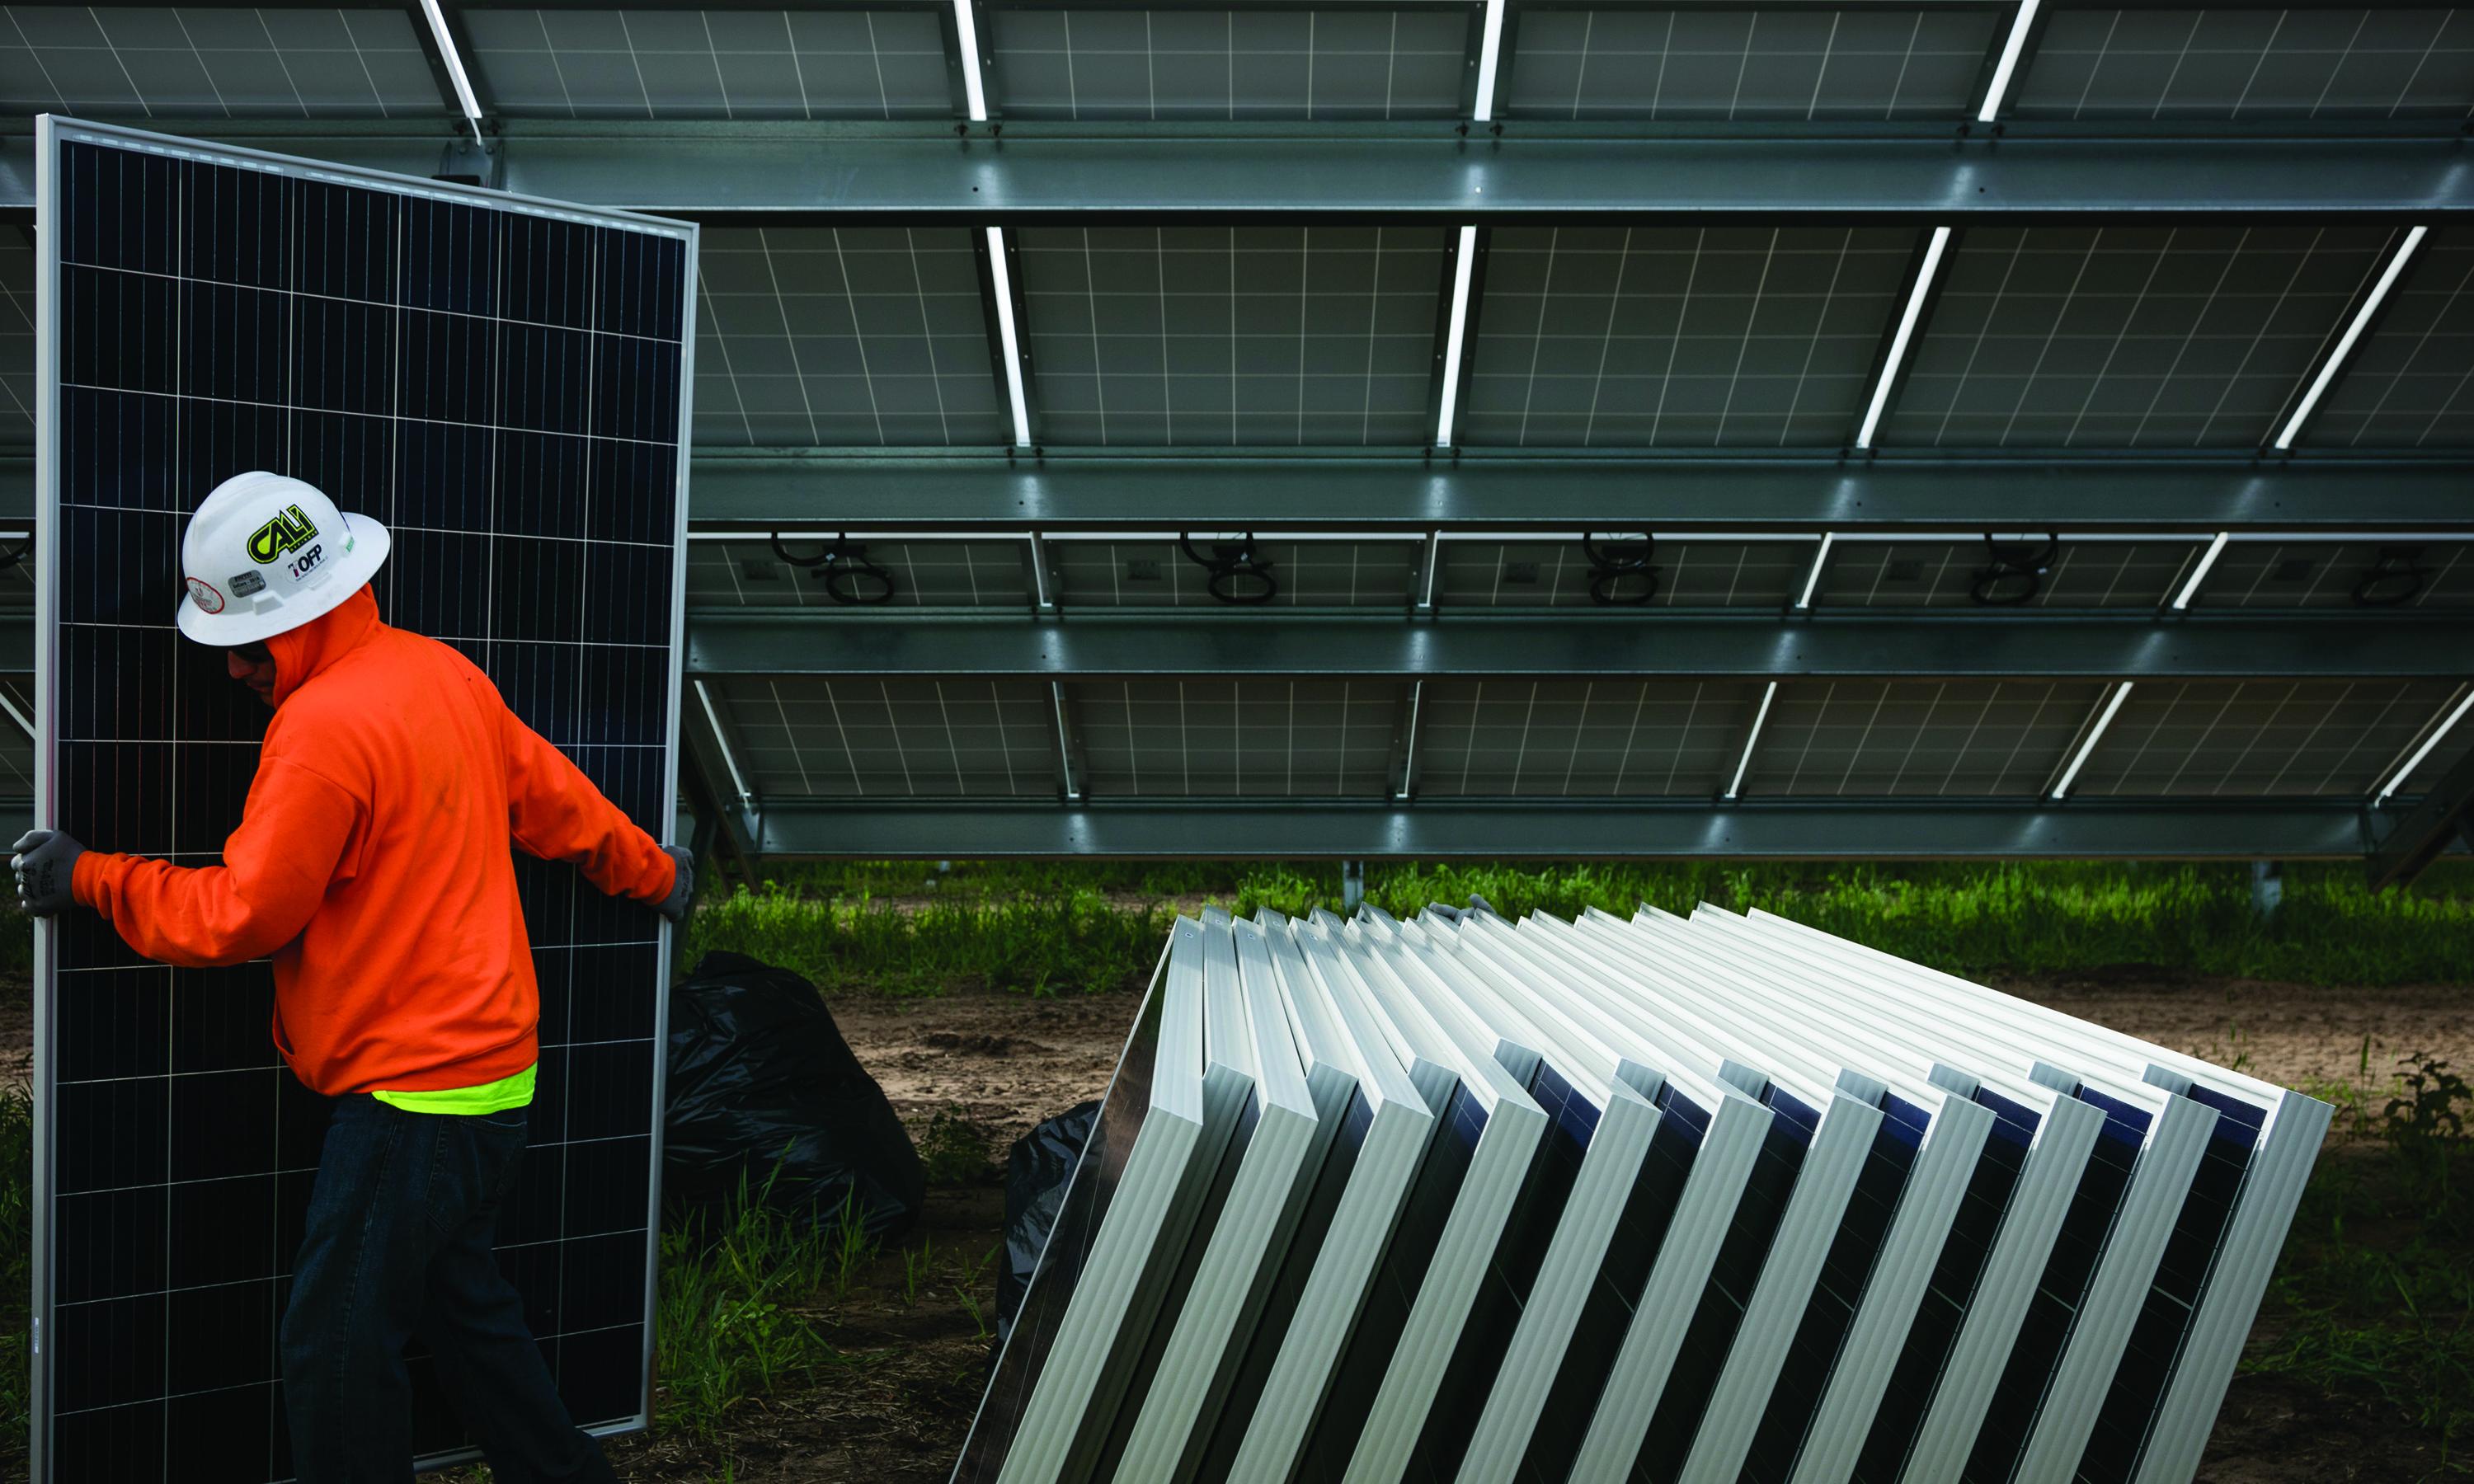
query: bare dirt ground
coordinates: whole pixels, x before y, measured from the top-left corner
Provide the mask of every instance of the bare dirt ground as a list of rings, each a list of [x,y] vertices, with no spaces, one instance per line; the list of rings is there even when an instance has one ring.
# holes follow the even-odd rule
[[[860,1272],[845,1297],[813,1310],[844,1360],[816,1379],[789,1384],[744,1407],[714,1441],[677,1434],[614,1440],[608,1450],[619,1475],[635,1484],[779,1480],[807,1484],[925,1484],[946,1478],[968,1426],[985,1367],[1003,1214],[1001,1165],[1009,1143],[1038,1121],[1104,1091],[1138,1004],[1130,993],[1040,1000],[969,988],[931,999],[839,995],[831,1004],[845,1036],[918,1137],[940,1113],[965,1121],[983,1140],[986,1163],[977,1176],[958,1174],[932,1189],[920,1228]],[[2462,984],[2350,990],[2131,972],[2002,983],[2005,990],[2290,1086],[2338,1080],[2382,1086],[2404,1055],[2474,1065],[2474,998]],[[2301,1484],[2305,1481],[2420,1479],[2439,1467],[2430,1436],[2374,1406],[2277,1377],[2238,1377],[2198,1477],[2213,1484]],[[0,1078],[22,1077],[31,1027],[22,988],[0,984]],[[2323,1159],[2367,1158],[2373,1151],[2334,1142]]]

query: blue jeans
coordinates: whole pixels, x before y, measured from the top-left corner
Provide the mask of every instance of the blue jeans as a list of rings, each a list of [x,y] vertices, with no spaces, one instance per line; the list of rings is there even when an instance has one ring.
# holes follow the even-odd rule
[[[491,1251],[497,1211],[511,1189],[527,1132],[524,1109],[481,1115],[418,1113],[358,1094],[337,1100],[324,1143],[280,1336],[285,1394],[298,1484],[406,1484],[413,1478],[412,1396],[402,1353],[416,1332],[435,1357],[442,1385],[501,1484],[615,1479],[595,1442],[572,1424],[526,1325],[520,1299]]]

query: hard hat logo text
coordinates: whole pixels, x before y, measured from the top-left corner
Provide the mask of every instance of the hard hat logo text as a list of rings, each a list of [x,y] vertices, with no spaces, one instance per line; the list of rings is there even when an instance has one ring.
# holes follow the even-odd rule
[[[252,534],[247,541],[247,549],[253,560],[261,564],[271,563],[286,553],[294,550],[314,539],[318,534],[317,529],[298,504],[288,507]]]

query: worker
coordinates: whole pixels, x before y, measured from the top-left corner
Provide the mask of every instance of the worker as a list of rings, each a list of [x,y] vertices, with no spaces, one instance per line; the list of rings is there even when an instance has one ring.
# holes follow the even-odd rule
[[[227,479],[197,508],[182,543],[181,633],[227,652],[227,671],[273,708],[240,821],[216,866],[193,868],[89,850],[56,829],[27,833],[12,862],[24,909],[46,917],[82,904],[101,914],[140,955],[187,968],[273,959],[276,1045],[301,1082],[332,1103],[279,1339],[284,1393],[300,1484],[370,1484],[412,1479],[412,1400],[401,1352],[416,1332],[437,1358],[437,1374],[500,1482],[614,1479],[597,1445],[570,1419],[492,1247],[497,1211],[513,1188],[535,1087],[539,994],[509,846],[575,865],[594,886],[681,921],[693,884],[691,856],[661,846],[603,797],[567,756],[515,717],[484,672],[449,645],[384,624],[369,584],[390,551],[390,533],[367,515],[347,515],[313,486],[261,470]]]

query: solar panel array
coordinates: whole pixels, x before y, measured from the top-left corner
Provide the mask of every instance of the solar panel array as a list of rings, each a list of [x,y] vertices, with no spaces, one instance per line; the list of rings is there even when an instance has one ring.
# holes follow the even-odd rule
[[[647,830],[668,833],[685,404],[693,227],[560,208],[65,123],[49,130],[43,301],[58,315],[58,361],[38,368],[58,429],[45,462],[37,817],[95,847],[209,866],[239,816],[265,720],[211,653],[173,629],[183,515],[224,476],[256,467],[296,474],[390,527],[396,547],[373,586],[387,618],[452,644],[489,673],[512,706]],[[286,1478],[291,1472],[275,1346],[327,1109],[284,1069],[270,1041],[271,963],[187,970],[139,960],[100,919],[85,913],[51,922],[37,936],[43,1122],[37,1164],[37,1469],[53,1479]],[[647,1419],[660,1028],[668,933],[649,912],[585,888],[570,869],[519,858],[519,877],[541,992],[541,1059],[529,1150],[497,1229],[498,1249],[573,1415],[588,1426],[625,1427]],[[463,1447],[424,1356],[413,1358],[419,1451],[437,1457]]]
[[[2003,17],[1993,4],[1936,7],[1711,7],[1555,4],[1521,7],[1513,44],[1505,114],[1522,118],[1688,120],[1956,119],[1964,116],[1979,91],[1986,56]]]
[[[457,11],[470,36],[476,80],[505,115],[562,118],[893,119],[945,116],[953,110],[955,84],[937,7],[921,4],[848,10],[475,8]]]
[[[1031,227],[1018,233],[1027,348],[1044,429],[1059,442],[1102,445],[1414,444],[1430,426],[1439,294],[1444,278],[1444,232],[1421,227]]]
[[[2015,111],[2022,118],[2117,119],[2462,119],[2474,104],[2474,46],[2467,42],[2469,15],[2453,8],[2323,7],[2288,9],[2114,8],[2072,5],[2055,10],[2017,97]]]
[[[1327,8],[1051,7],[998,2],[988,7],[993,98],[1006,118],[1096,120],[1380,120],[1458,117],[1472,84],[1466,60],[1482,7],[1469,3]]]
[[[2207,1433],[2333,1111],[2318,1101],[1762,914],[1503,919],[1476,905],[1390,916],[1179,920],[1014,1330],[1001,1351],[955,1478],[1041,1484],[1234,1458],[1243,1476],[1869,1479],[2188,1476]],[[1318,1303],[1261,1304],[1261,1293],[1312,1295]]]

